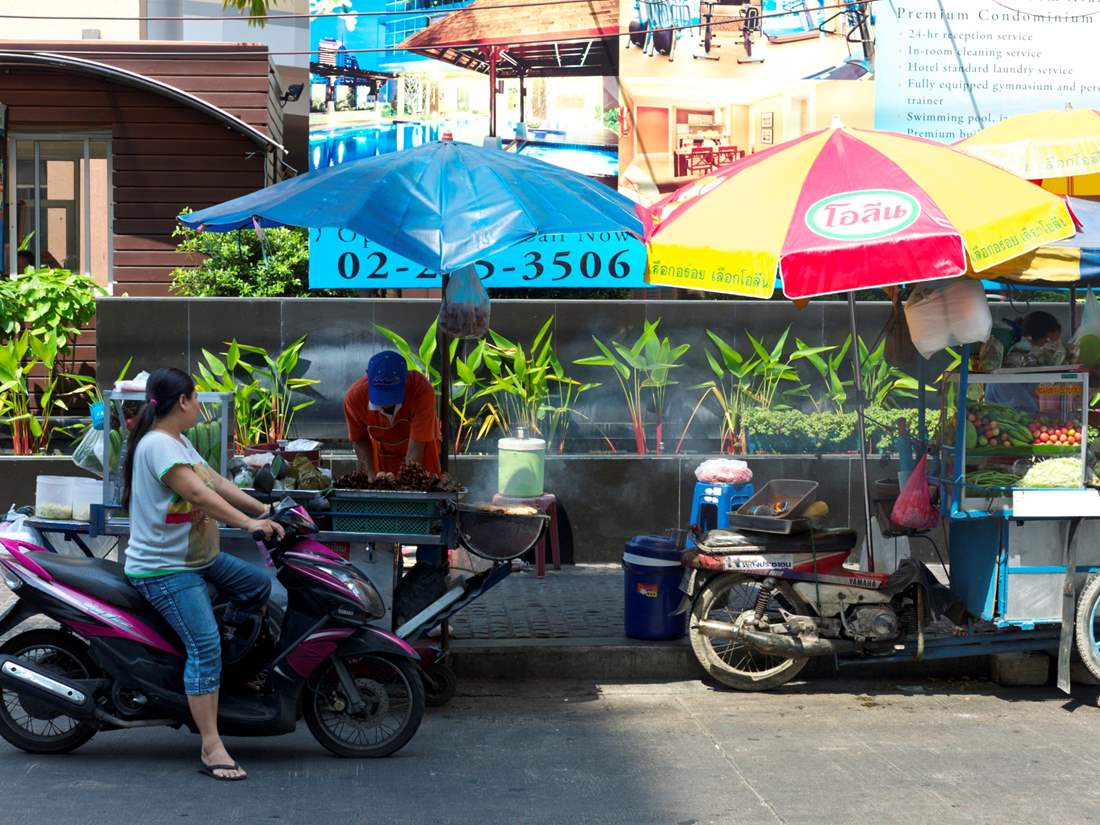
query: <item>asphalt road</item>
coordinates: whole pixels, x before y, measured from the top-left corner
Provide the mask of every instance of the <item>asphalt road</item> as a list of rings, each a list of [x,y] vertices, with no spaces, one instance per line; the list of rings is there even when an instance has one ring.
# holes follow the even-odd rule
[[[1100,821],[1100,719],[1096,689],[1081,688],[1072,700],[1052,689],[1011,689],[980,682],[927,682],[916,684],[824,681],[767,694],[720,693],[696,682],[638,685],[466,683],[450,707],[429,712],[416,738],[400,754],[382,761],[347,761],[328,756],[303,728],[292,737],[230,741],[231,750],[253,774],[246,783],[217,783],[196,773],[198,739],[184,732],[151,730],[101,734],[71,756],[41,758],[0,746],[0,823],[107,825],[182,823],[612,823],[723,823],[852,824],[891,823],[1068,825]]]

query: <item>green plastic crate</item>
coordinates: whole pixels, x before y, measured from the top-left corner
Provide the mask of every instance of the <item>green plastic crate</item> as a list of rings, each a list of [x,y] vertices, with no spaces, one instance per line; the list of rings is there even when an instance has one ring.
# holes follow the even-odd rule
[[[439,515],[442,502],[440,498],[421,494],[404,494],[389,492],[342,492],[336,491],[330,498],[333,531],[373,533],[388,535],[430,535],[439,532]]]

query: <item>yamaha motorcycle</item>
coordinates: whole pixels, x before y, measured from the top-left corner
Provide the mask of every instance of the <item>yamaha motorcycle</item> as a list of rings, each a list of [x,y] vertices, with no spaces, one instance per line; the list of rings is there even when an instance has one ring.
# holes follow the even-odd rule
[[[370,622],[385,616],[384,601],[365,573],[310,536],[317,528],[307,512],[288,497],[273,508],[271,518],[285,528],[285,537],[270,543],[254,536],[288,595],[285,612],[274,603],[236,631],[235,638],[224,645],[219,732],[234,736],[267,736],[291,733],[302,716],[317,742],[341,757],[384,757],[396,752],[412,738],[421,722],[426,701],[415,651],[403,640]],[[195,728],[183,689],[184,650],[174,631],[127,579],[120,564],[111,561],[57,555],[26,541],[0,537],[0,575],[18,599],[0,619],[0,636],[36,616],[55,620],[58,628],[26,630],[0,646],[0,735],[14,746],[33,753],[65,753],[80,747],[100,731],[159,726]]]

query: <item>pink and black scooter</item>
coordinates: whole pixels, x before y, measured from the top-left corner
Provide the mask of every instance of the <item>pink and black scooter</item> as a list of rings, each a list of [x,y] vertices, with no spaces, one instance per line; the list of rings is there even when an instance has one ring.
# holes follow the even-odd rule
[[[414,649],[402,639],[370,622],[385,616],[383,600],[365,573],[310,537],[317,527],[305,510],[288,497],[274,508],[272,518],[286,528],[285,538],[270,546],[262,543],[289,597],[285,613],[274,604],[237,631],[236,638],[224,648],[219,727],[223,735],[267,736],[291,733],[302,715],[315,738],[332,753],[346,757],[382,757],[396,752],[410,740],[420,725],[426,701]],[[0,636],[36,615],[51,618],[60,628],[26,630],[0,646],[0,734],[14,746],[35,754],[72,752],[100,731],[155,726],[194,727],[182,688],[183,648],[173,630],[128,581],[120,564],[106,560],[61,556],[24,541],[0,538],[0,575],[18,599],[0,619]]]

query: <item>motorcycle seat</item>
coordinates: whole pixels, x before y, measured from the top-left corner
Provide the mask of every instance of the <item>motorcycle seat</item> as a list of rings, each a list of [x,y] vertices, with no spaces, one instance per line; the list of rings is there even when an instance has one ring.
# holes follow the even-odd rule
[[[128,580],[121,564],[104,559],[67,556],[46,552],[34,554],[33,559],[57,581],[109,604],[134,610],[149,610],[152,606],[145,598]]]

